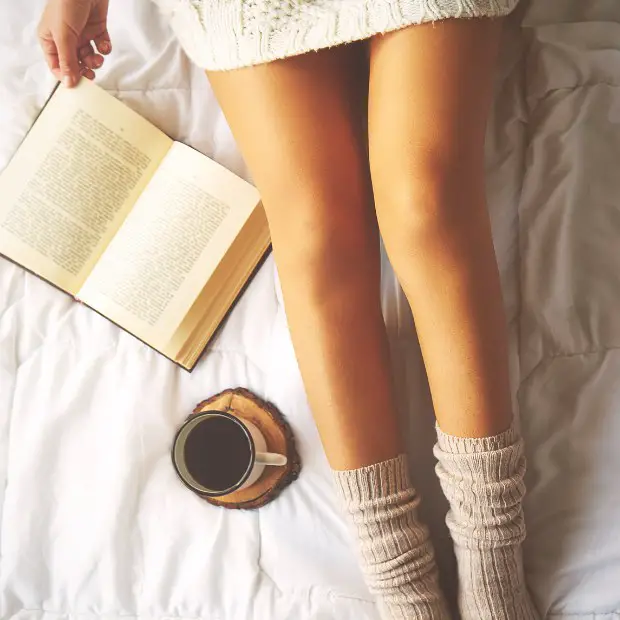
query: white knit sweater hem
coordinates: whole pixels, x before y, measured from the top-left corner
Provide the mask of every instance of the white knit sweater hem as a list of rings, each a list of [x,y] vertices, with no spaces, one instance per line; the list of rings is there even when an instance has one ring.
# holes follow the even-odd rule
[[[208,70],[227,70],[254,65],[363,39],[412,25],[452,18],[500,17],[512,12],[519,0],[316,0],[301,2],[297,0],[153,0],[158,4],[191,60],[199,66]]]

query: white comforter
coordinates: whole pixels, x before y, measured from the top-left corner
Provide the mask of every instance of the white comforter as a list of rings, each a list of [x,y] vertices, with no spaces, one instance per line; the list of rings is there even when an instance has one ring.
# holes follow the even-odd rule
[[[377,618],[335,505],[328,470],[304,394],[285,321],[273,263],[270,258],[233,313],[213,348],[192,375],[180,370],[98,316],[7,261],[0,260],[0,617],[24,620],[172,619],[237,620],[369,620]],[[529,451],[526,570],[538,607],[551,618],[570,620],[620,618],[620,381],[620,172],[620,4],[615,0],[538,0],[512,18],[507,30],[488,145],[489,191],[496,243],[513,337],[514,388]],[[228,512],[206,505],[177,482],[168,455],[174,431],[198,401],[222,389],[241,384],[279,405],[296,431],[304,466],[301,478],[274,503],[256,512]],[[247,174],[203,73],[191,67],[152,6],[143,0],[112,1],[111,26],[115,49],[99,82],[180,141],[188,142],[240,174]],[[433,427],[423,370],[409,312],[386,262],[382,298],[397,370],[403,425],[408,434],[415,478],[426,499],[424,513],[433,530],[447,587],[454,590],[453,565],[443,520],[445,504],[432,472]],[[37,49],[34,31],[42,0],[3,2],[0,8],[0,168],[7,162],[53,85]]]

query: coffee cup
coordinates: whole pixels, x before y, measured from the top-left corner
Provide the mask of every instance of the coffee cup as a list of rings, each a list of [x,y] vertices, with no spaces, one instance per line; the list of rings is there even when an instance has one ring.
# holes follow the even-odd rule
[[[196,493],[212,497],[222,496],[249,487],[259,479],[266,466],[285,466],[288,458],[281,454],[267,452],[266,440],[258,427],[249,421],[219,410],[210,410],[193,415],[185,421],[177,433],[173,445],[172,458],[175,469],[183,482]]]

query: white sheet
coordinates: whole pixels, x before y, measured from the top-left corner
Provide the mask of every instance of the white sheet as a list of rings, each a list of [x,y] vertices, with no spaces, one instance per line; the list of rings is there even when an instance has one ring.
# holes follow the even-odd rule
[[[617,308],[620,302],[620,181],[616,164],[620,146],[620,8],[616,2],[570,3],[559,17],[543,2],[525,18],[531,34],[526,61],[527,143],[520,207],[522,307],[521,320],[521,404],[530,457],[528,512],[529,537],[526,549],[528,574],[543,609],[566,618],[620,618],[620,521],[617,516],[620,497],[617,473],[620,462],[620,393],[618,389],[620,322]]]
[[[377,618],[334,503],[328,470],[307,405],[290,342],[272,260],[268,261],[233,313],[209,355],[189,376],[87,309],[0,258],[0,617],[23,620],[120,618],[234,620],[369,620]],[[539,0],[515,15],[507,31],[488,146],[489,192],[497,248],[512,332],[515,403],[520,405],[530,460],[526,565],[529,582],[541,611],[561,620],[620,619],[620,523],[617,517],[620,490],[614,476],[620,465],[620,395],[616,387],[620,325],[615,312],[619,297],[618,204],[620,178],[614,158],[620,146],[620,25],[620,9],[614,0],[550,2]],[[226,512],[206,505],[177,482],[168,454],[173,433],[195,403],[218,390],[242,384],[279,405],[296,431],[304,468],[300,479],[273,504],[256,512]],[[179,140],[190,143],[238,173],[248,175],[202,72],[192,68],[149,3],[139,0],[112,2],[111,27],[115,50],[99,82]],[[443,519],[445,504],[432,471],[432,421],[428,395],[410,314],[385,260],[382,299],[393,348],[404,428],[410,441],[413,475],[425,497],[424,514],[432,527],[446,583],[454,590],[453,567]],[[2,4],[0,19],[0,168],[12,154],[52,85],[37,48],[34,29],[42,1]]]

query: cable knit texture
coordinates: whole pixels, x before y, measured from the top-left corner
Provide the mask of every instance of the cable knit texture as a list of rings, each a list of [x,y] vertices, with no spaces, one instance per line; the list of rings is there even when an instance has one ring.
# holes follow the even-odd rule
[[[383,620],[448,620],[449,616],[438,582],[438,575],[434,555],[427,528],[418,521],[417,514],[419,498],[409,482],[406,457],[402,455],[398,458],[360,469],[334,472],[334,480],[352,531],[357,542],[367,583],[372,594],[376,597]]]
[[[523,481],[526,466],[522,440],[513,426],[505,433],[492,437],[473,439],[455,437],[445,434],[437,427],[438,439],[434,452],[438,460],[436,469],[441,485],[450,505],[447,521],[454,543],[459,575],[459,606],[463,620],[538,620],[538,615],[530,599],[524,578],[521,546],[526,534],[522,506],[522,500],[526,490]]]
[[[363,39],[411,25],[453,18],[498,17],[511,13],[519,0],[154,0],[161,8],[187,53],[196,64],[208,70],[225,70],[262,63],[344,43]]]

